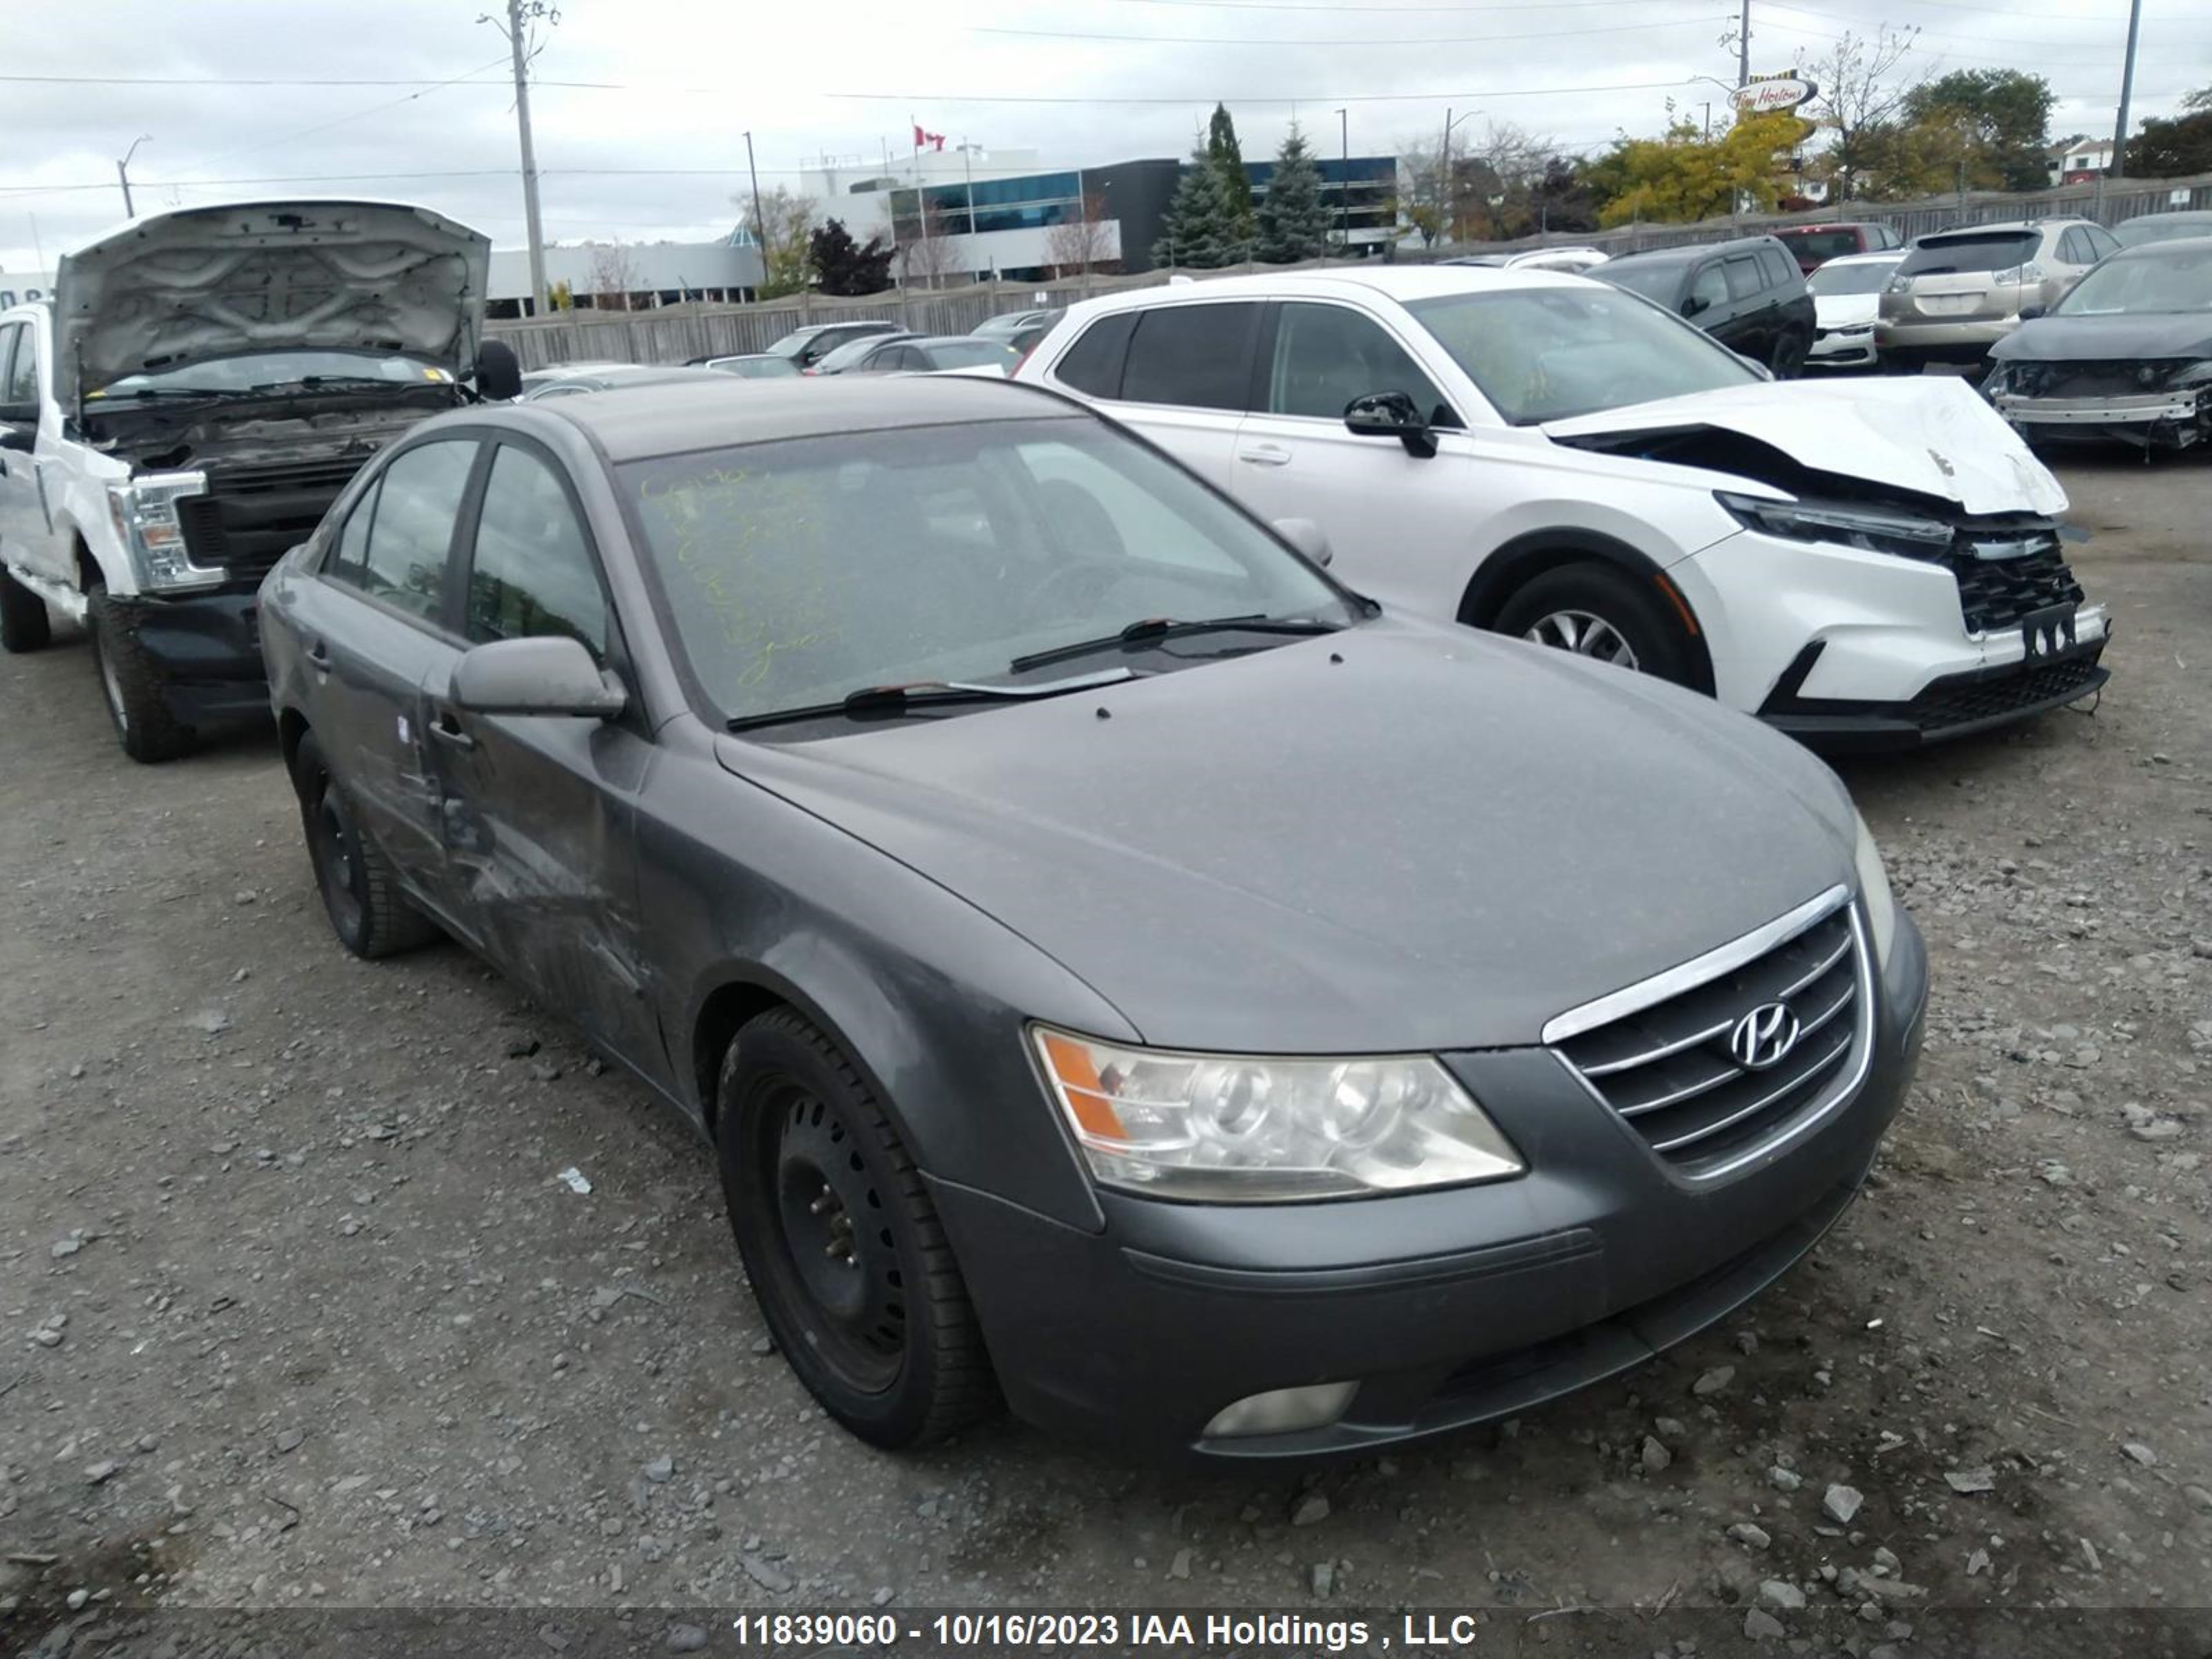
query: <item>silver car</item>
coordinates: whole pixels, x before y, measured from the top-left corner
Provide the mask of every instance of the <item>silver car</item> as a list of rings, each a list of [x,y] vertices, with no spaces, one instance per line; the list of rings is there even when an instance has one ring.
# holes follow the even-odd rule
[[[2087,219],[2049,219],[1976,226],[1923,236],[1913,243],[1882,295],[1874,344],[1887,371],[1916,374],[1931,362],[1979,364],[1993,344],[2019,325],[2024,310],[2049,309],[2091,268],[2119,247],[2111,234]]]

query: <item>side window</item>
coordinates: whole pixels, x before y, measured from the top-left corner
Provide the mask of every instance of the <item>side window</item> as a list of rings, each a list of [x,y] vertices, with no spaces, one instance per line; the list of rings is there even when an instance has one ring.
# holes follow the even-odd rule
[[[2100,261],[2109,256],[2118,248],[2118,241],[2100,227],[2089,226],[2083,228],[2083,236],[2088,246],[2092,260]]]
[[[356,586],[364,585],[365,556],[377,501],[383,484],[379,478],[352,507],[327,557],[326,570],[331,575]]]
[[[0,370],[6,373],[6,385],[0,402],[13,405],[38,404],[36,334],[29,325],[17,324],[0,332]]]
[[[465,636],[473,642],[551,634],[575,638],[603,659],[606,642],[605,603],[591,551],[570,501],[552,468],[533,453],[514,445],[502,445],[495,453],[483,498],[467,585]]]
[[[918,349],[909,346],[900,348],[889,363],[883,362],[880,354],[876,366],[907,371],[927,371],[932,368],[930,362]]]
[[[1108,315],[1087,327],[1052,371],[1055,379],[1075,390],[1097,398],[1115,398],[1120,396],[1124,365],[1138,313],[1127,312]]]
[[[377,502],[357,580],[363,591],[414,614],[434,620],[439,617],[450,549],[465,488],[479,448],[473,440],[450,440],[426,443],[400,454],[386,467],[377,491]]]
[[[1248,406],[1251,353],[1261,307],[1255,302],[1167,305],[1140,312],[1124,371],[1121,396],[1126,401],[1241,411]]]
[[[1741,300],[1754,297],[1768,285],[1754,257],[1747,254],[1729,257],[1723,262],[1726,290],[1730,298]]]
[[[2078,229],[2069,228],[2062,235],[2059,245],[2058,258],[2068,264],[2080,264],[2089,263],[2087,241]]]
[[[1371,392],[1395,391],[1407,392],[1431,420],[1443,400],[1433,383],[1403,349],[1374,320],[1341,306],[1288,302],[1281,307],[1270,374],[1267,407],[1270,413],[1340,420],[1349,402]]]
[[[1794,281],[1802,281],[1802,276],[1793,258],[1780,248],[1763,246],[1759,251],[1759,258],[1768,286],[1785,290],[1791,289]]]
[[[1702,264],[1697,270],[1691,283],[1684,310],[1686,316],[1725,305],[1729,298],[1729,286],[1723,276],[1720,261]]]

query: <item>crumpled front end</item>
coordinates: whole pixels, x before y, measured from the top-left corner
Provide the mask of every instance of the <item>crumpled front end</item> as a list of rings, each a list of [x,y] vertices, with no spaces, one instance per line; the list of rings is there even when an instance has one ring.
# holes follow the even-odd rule
[[[2039,441],[2093,439],[2130,442],[2148,449],[2184,450],[2212,436],[2212,359],[2084,362],[2025,360],[2001,362],[1992,371],[1983,390],[1997,412],[2028,439]]]

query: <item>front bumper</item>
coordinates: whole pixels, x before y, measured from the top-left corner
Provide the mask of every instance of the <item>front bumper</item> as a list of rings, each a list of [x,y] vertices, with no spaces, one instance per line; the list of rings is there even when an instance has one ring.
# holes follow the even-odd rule
[[[248,591],[117,600],[111,605],[158,670],[167,703],[179,721],[189,726],[269,715],[269,687],[258,633],[257,592]]]
[[[1518,1413],[1639,1364],[1739,1309],[1798,1261],[1848,1207],[1904,1097],[1917,1062],[1927,981],[1923,947],[1904,916],[1876,996],[1871,1067],[1856,1096],[1764,1166],[1709,1184],[1686,1182],[1545,1048],[1483,1051],[1443,1056],[1530,1160],[1527,1176],[1490,1185],[1389,1198],[1295,1206],[1183,1206],[1101,1192],[1104,1231],[1082,1232],[994,1195],[933,1180],[933,1195],[963,1266],[1003,1389],[1015,1413],[1039,1425],[1158,1456],[1246,1461],[1342,1452],[1426,1436]],[[1272,1390],[1349,1381],[1358,1386],[1342,1417],[1323,1429],[1208,1439],[1205,1428],[1231,1402]]]
[[[2029,718],[2080,701],[2100,690],[2111,676],[2100,661],[2109,632],[2095,640],[2056,653],[1944,676],[1930,683],[1911,699],[1899,704],[1804,697],[1796,689],[1804,679],[1792,670],[1759,714],[1769,723],[1826,753],[1898,750],[1958,738]]]
[[[1869,367],[1876,363],[1878,356],[1872,332],[1847,335],[1836,331],[1823,331],[1818,333],[1807,361],[1808,368],[1844,368]]]
[[[1995,410],[2025,435],[2039,439],[2128,439],[2157,447],[2180,449],[2212,435],[2212,392],[2198,387],[2179,391],[2105,398],[2028,397],[1999,392],[1990,398]]]

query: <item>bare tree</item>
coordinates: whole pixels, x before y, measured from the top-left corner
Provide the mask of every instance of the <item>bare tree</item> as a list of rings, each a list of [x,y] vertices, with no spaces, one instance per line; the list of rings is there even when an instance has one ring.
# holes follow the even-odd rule
[[[1537,217],[1528,208],[1560,149],[1556,141],[1509,123],[1490,122],[1481,136],[1454,134],[1447,166],[1440,137],[1401,141],[1398,148],[1402,176],[1400,198],[1407,220],[1426,244],[1471,239],[1503,240],[1527,233]]]
[[[758,292],[760,298],[775,298],[801,292],[809,285],[808,252],[810,239],[816,224],[815,203],[781,184],[757,198],[732,198],[744,212],[744,228],[757,239],[764,234],[766,245],[763,251],[763,280]]]
[[[1087,272],[1115,258],[1115,244],[1103,198],[1094,193],[1084,196],[1076,216],[1061,221],[1048,232],[1046,253],[1058,276]]]
[[[638,274],[629,249],[619,241],[592,245],[592,305],[599,310],[632,310],[632,296],[639,283]]]
[[[1866,174],[1893,148],[1892,131],[1917,82],[1898,71],[1918,33],[1917,25],[1895,30],[1883,24],[1870,40],[1846,30],[1826,56],[1803,64],[1801,70],[1817,88],[1815,99],[1802,112],[1833,135],[1829,147],[1816,164],[1815,174],[1828,183],[1830,200],[1843,202],[1858,194]]]
[[[902,243],[896,262],[903,285],[913,286],[919,282],[934,289],[943,278],[968,270],[963,251],[965,238],[948,234],[946,217],[939,204],[927,202],[921,222],[909,219],[899,223],[896,229]]]

